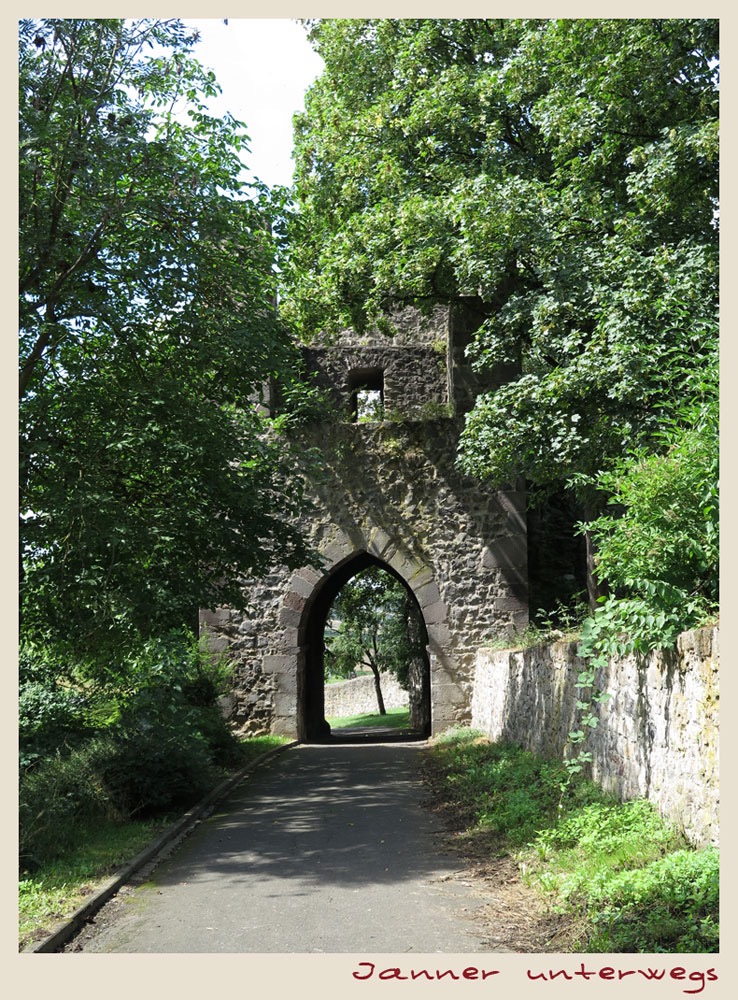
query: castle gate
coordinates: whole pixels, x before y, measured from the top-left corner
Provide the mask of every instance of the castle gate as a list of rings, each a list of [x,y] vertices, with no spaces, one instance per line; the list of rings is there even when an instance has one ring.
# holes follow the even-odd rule
[[[317,342],[305,350],[306,363],[328,398],[323,417],[292,433],[291,450],[296,476],[303,473],[311,507],[301,527],[322,558],[322,567],[291,571],[278,566],[264,579],[243,581],[249,606],[245,613],[226,608],[201,613],[201,625],[213,649],[225,651],[234,664],[235,687],[223,708],[243,733],[278,733],[308,741],[324,740],[330,732],[323,715],[323,630],[331,602],[346,581],[370,565],[380,566],[401,580],[414,598],[427,651],[423,688],[427,729],[435,733],[469,720],[474,657],[483,642],[527,624],[527,557],[525,493],[516,485],[494,491],[461,474],[454,460],[464,417],[477,393],[501,384],[511,373],[501,368],[482,382],[467,366],[464,351],[477,320],[469,310],[437,308],[428,318],[410,310],[393,315],[394,335],[344,333],[336,342]],[[319,456],[317,467],[306,456]]]

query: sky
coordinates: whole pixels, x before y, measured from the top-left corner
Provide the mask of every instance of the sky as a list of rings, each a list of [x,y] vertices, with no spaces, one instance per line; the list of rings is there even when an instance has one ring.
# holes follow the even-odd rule
[[[213,71],[222,90],[221,96],[210,104],[211,110],[231,114],[245,124],[251,148],[246,164],[250,172],[268,185],[290,185],[292,180],[292,115],[302,109],[305,90],[322,70],[322,59],[312,50],[302,26],[290,19],[229,19],[227,24],[221,19],[183,19],[186,25],[198,28],[201,38],[193,51],[199,62]]]

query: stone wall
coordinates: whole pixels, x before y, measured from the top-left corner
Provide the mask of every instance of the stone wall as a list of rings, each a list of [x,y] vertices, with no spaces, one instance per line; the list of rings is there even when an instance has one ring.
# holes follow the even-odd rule
[[[593,753],[593,776],[604,788],[623,799],[647,797],[696,844],[719,843],[718,732],[718,628],[682,633],[674,650],[656,651],[646,657],[633,655],[612,660],[597,678],[597,686],[611,696],[599,708],[600,723],[588,737],[586,749]],[[562,756],[569,731],[576,728],[575,681],[583,662],[576,655],[576,644],[560,643],[519,651],[480,650],[476,660],[471,724],[496,741],[508,741],[548,756]]]
[[[340,718],[362,714],[376,714],[378,709],[373,676],[369,675],[329,684],[325,686],[325,718]],[[408,708],[408,692],[402,688],[396,678],[390,674],[380,674],[383,701],[386,709]]]
[[[306,568],[293,572],[279,566],[263,579],[244,582],[250,607],[246,614],[227,608],[201,613],[201,627],[209,633],[212,648],[226,652],[236,670],[231,719],[241,732],[254,734],[269,731],[301,736],[296,720],[304,658],[309,654],[306,630],[315,596],[335,572],[360,554],[368,554],[397,574],[415,595],[428,637],[433,732],[468,720],[476,649],[491,636],[525,627],[527,620],[525,497],[521,491],[487,491],[460,474],[453,461],[461,423],[451,418],[433,421],[355,425],[330,424],[305,429],[295,445],[295,463],[316,447],[325,455],[325,474],[307,483],[315,514],[305,527],[308,539],[325,559],[321,570]]]
[[[201,624],[214,648],[225,652],[234,664],[236,683],[230,703],[230,718],[242,733],[275,732],[311,740],[300,713],[312,719],[322,694],[321,657],[322,633],[316,623],[335,584],[370,560],[400,577],[416,600],[427,642],[432,732],[469,719],[475,653],[489,637],[525,627],[527,620],[526,498],[516,484],[495,492],[462,475],[455,463],[464,410],[479,385],[464,367],[463,348],[472,320],[440,309],[427,319],[413,312],[403,313],[394,337],[377,333],[347,334],[331,345],[318,340],[304,353],[310,370],[329,393],[324,415],[310,425],[295,429],[286,445],[295,477],[301,478],[310,505],[300,526],[323,560],[320,569],[306,567],[293,572],[277,565],[266,578],[242,582],[249,606],[246,615],[225,607],[201,614]],[[364,372],[382,372],[386,419],[369,424],[351,421],[351,398]]]

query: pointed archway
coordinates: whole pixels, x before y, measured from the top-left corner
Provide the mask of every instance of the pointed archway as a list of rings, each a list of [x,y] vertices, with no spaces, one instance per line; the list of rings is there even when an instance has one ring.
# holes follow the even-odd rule
[[[310,598],[306,601],[298,633],[302,654],[298,666],[297,689],[297,723],[298,737],[305,742],[327,742],[331,740],[331,729],[325,718],[324,701],[325,652],[324,633],[331,606],[344,585],[359,573],[371,567],[377,567],[395,578],[403,585],[413,604],[423,656],[413,679],[412,689],[414,723],[413,728],[420,738],[428,736],[431,730],[430,662],[427,650],[428,636],[421,609],[415,595],[405,579],[389,563],[363,550],[341,561],[317,583]]]

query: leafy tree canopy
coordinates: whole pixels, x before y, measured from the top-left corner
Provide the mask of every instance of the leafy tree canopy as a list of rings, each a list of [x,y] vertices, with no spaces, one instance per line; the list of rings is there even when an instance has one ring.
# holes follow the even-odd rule
[[[195,40],[178,21],[66,20],[24,20],[20,26],[20,486],[23,635],[28,639],[67,644],[75,654],[103,656],[104,650],[190,621],[198,606],[241,603],[238,572],[261,572],[275,559],[299,566],[309,558],[287,518],[299,500],[294,487],[285,488],[276,441],[263,434],[265,424],[256,407],[261,386],[276,372],[292,370],[295,360],[288,336],[275,314],[274,242],[269,228],[276,209],[263,190],[243,187],[240,154],[248,147],[242,125],[230,117],[211,117],[204,102],[218,90],[214,76],[192,56]]]
[[[296,129],[296,189],[299,214],[293,225],[286,307],[307,331],[376,322],[392,304],[474,300],[487,316],[469,353],[478,367],[516,362],[520,376],[501,389],[478,399],[463,434],[461,460],[466,471],[500,485],[523,473],[533,487],[554,488],[576,473],[594,474],[629,449],[653,438],[693,369],[706,364],[717,338],[718,23],[699,19],[337,20],[307,21],[309,35],[327,68],[311,89]],[[593,499],[580,480],[580,495]]]

